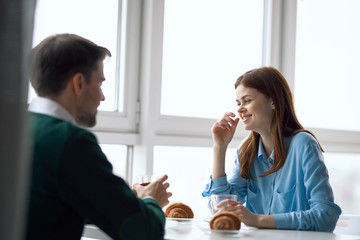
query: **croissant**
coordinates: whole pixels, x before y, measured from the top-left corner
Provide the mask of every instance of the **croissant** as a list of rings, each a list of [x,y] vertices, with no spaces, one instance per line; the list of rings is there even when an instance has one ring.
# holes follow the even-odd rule
[[[194,215],[192,209],[187,205],[183,203],[179,202],[176,202],[171,204],[166,208],[165,215],[166,217],[171,218],[194,218]]]
[[[237,215],[231,212],[225,211],[223,212],[219,212],[213,216],[209,223],[211,229],[222,230],[240,230],[241,226],[241,222]]]

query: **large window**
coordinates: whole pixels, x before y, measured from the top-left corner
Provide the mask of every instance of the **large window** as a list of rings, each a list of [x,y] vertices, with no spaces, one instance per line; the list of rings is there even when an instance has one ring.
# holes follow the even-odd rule
[[[155,77],[149,80],[156,91],[152,90],[147,93],[157,99],[160,92],[162,97],[154,102],[159,104],[160,108],[152,106],[155,110],[151,112],[149,119],[155,119],[153,123],[148,120],[143,126],[144,131],[153,137],[145,144],[152,146],[151,159],[149,164],[154,175],[169,174],[170,190],[173,194],[170,200],[172,202],[180,201],[190,205],[194,209],[197,218],[204,218],[212,215],[207,207],[207,199],[201,196],[205,184],[209,182],[212,168],[212,154],[211,125],[227,111],[236,111],[234,82],[241,74],[253,68],[260,67],[263,61],[264,5],[263,0],[231,1],[211,0],[172,0],[163,2],[164,5],[157,3],[148,8],[163,9],[164,18],[157,19],[150,19],[155,15],[149,14],[145,22],[153,22],[153,29],[148,32],[158,32],[157,26],[161,24],[164,30],[159,33],[160,41],[154,41],[154,45],[148,49],[161,49],[150,56],[153,69],[160,70],[161,82]],[[234,147],[240,143],[238,133],[236,137],[228,151],[226,168],[230,172],[235,152]],[[152,38],[150,33],[146,38]],[[161,52],[162,59],[157,54]],[[241,123],[238,129],[242,129]],[[161,46],[156,45],[160,42]]]
[[[325,162],[329,169],[330,181],[334,189],[335,199],[346,213],[360,213],[355,203],[359,200],[358,194],[360,182],[355,173],[359,162],[360,142],[360,115],[356,91],[360,87],[356,71],[357,55],[359,55],[360,30],[356,25],[360,19],[354,11],[360,8],[358,0],[319,0],[279,1],[257,0],[159,0],[155,1],[129,0],[65,0],[38,0],[35,25],[34,45],[49,34],[60,32],[74,32],[110,49],[113,55],[105,65],[105,102],[101,104],[97,126],[93,130],[102,144],[102,148],[114,166],[115,173],[126,178],[130,183],[139,174],[168,174],[173,194],[171,201],[183,201],[195,208],[198,217],[207,217],[210,213],[206,205],[207,201],[201,195],[205,184],[209,181],[212,165],[212,150],[211,125],[226,112],[235,110],[234,81],[244,72],[264,64],[276,67],[285,75],[294,93],[297,114],[302,124],[314,132],[325,150]],[[237,145],[248,134],[240,124],[227,154],[227,168],[231,167]]]
[[[114,167],[114,173],[128,180],[131,176],[131,153],[132,145],[138,143],[136,115],[136,103],[138,96],[138,67],[140,20],[141,9],[138,1],[112,0],[103,1],[99,0],[37,0],[35,15],[35,20],[33,36],[33,47],[48,36],[61,33],[70,33],[79,35],[109,49],[112,56],[104,60],[104,72],[106,80],[102,86],[106,101],[100,102],[97,125],[92,130],[97,136],[103,150]],[[28,95],[29,103],[36,94],[30,86]]]
[[[359,173],[360,165],[360,154],[351,154],[329,153],[325,153],[324,156],[326,165],[329,171],[330,183],[332,187],[334,192],[335,202],[340,205],[344,214],[360,214],[360,177]]]
[[[138,96],[138,62],[140,38],[139,39],[140,27],[140,18],[141,10],[138,1],[114,0],[100,1],[102,0],[38,0],[36,5],[33,41],[34,46],[48,36],[61,33],[70,33],[79,35],[88,39],[101,46],[108,48],[113,56],[104,60],[104,72],[106,80],[102,86],[106,101],[102,101],[99,107],[98,122],[94,129],[98,131],[136,134],[137,129],[136,112],[136,103]],[[30,86],[29,91],[29,103],[36,94]],[[125,136],[125,138],[119,137],[121,143],[126,143],[127,139],[134,139],[134,137]],[[128,141],[129,144],[133,144],[137,141]],[[100,141],[108,142],[107,138]]]
[[[306,1],[298,1],[297,12],[297,34],[296,45],[295,94],[297,113],[302,123],[307,126],[321,128],[360,131],[360,112],[358,92],[360,88],[360,79],[358,71],[358,58],[360,54],[360,29],[358,25],[360,18],[358,11],[360,8],[360,1],[354,0],[324,0]]]
[[[335,202],[339,204],[345,214],[360,214],[358,203],[360,199],[360,180],[358,176],[358,170],[360,166],[359,150],[360,138],[360,111],[357,91],[360,87],[357,62],[360,49],[358,42],[360,41],[360,32],[358,25],[360,18],[356,10],[360,8],[360,2],[356,0],[322,0],[306,1],[297,1],[296,48],[295,80],[294,89],[297,114],[304,127],[313,128],[325,148],[325,162],[329,170],[330,182],[334,190]]]
[[[105,1],[97,0],[42,0],[37,0],[33,38],[33,47],[48,36],[61,33],[70,33],[79,35],[88,39],[101,46],[108,48],[113,56],[104,62],[104,72],[106,80],[102,86],[106,101],[101,102],[99,110],[113,111],[117,110],[122,111],[123,107],[123,101],[118,101],[117,94],[119,84],[116,73],[118,53],[117,49],[118,35],[118,13],[119,8],[118,0],[109,0]],[[35,97],[34,91],[30,91],[29,98]]]
[[[245,1],[231,0],[226,1],[220,0],[173,0],[165,1],[164,20],[161,101],[161,114],[178,116],[212,118],[217,118],[226,111],[235,110],[234,87],[235,80],[246,71],[261,66],[262,62],[263,30],[264,9],[262,0],[249,0]]]
[[[161,52],[161,66],[155,65],[155,69],[161,69],[161,84],[158,84],[158,75],[152,80],[157,86],[155,95],[161,93],[159,113],[155,111],[154,123],[150,124],[149,131],[153,137],[149,142],[154,148],[153,161],[150,165],[152,170],[157,173],[170,173],[169,180],[172,185],[175,200],[191,201],[202,216],[206,214],[200,194],[211,170],[211,137],[210,130],[215,118],[221,117],[224,111],[233,110],[233,82],[243,72],[265,63],[276,67],[286,75],[294,94],[297,113],[302,124],[316,134],[325,150],[325,161],[330,173],[330,181],[335,194],[335,200],[342,208],[344,213],[358,213],[358,209],[353,204],[358,201],[357,189],[347,198],[342,197],[344,181],[338,179],[348,173],[355,186],[360,184],[349,167],[356,165],[359,160],[355,152],[359,152],[359,111],[357,105],[356,90],[359,86],[355,66],[359,48],[356,43],[360,40],[356,24],[360,20],[354,12],[358,5],[357,1],[321,1],[263,1],[218,1],[164,1],[163,10],[163,28],[160,32],[162,48],[152,55],[156,63]],[[235,147],[239,142],[236,138],[231,145]],[[244,48],[250,49],[252,53],[250,57]],[[185,180],[181,176],[183,172],[187,173]],[[241,138],[248,133],[241,131]],[[219,17],[224,11],[228,15]],[[242,11],[248,12],[250,16],[246,16]],[[239,19],[245,15],[248,20]],[[153,27],[160,22],[154,21]],[[271,56],[264,56],[264,51]],[[328,11],[323,11],[325,5]],[[193,195],[195,200],[189,200]],[[264,61],[264,57],[271,60]],[[263,48],[270,45],[269,49]],[[241,29],[238,33],[235,29]]]

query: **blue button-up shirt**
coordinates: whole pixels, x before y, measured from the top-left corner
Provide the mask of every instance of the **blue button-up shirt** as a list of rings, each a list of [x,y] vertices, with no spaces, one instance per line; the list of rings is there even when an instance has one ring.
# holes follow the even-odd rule
[[[332,190],[329,184],[329,176],[324,162],[322,153],[318,144],[314,137],[309,134],[304,132],[300,132],[294,136],[285,138],[285,145],[287,150],[287,154],[285,164],[280,170],[265,177],[259,177],[272,166],[274,157],[274,152],[267,158],[260,138],[258,152],[254,160],[251,169],[251,173],[255,181],[240,177],[240,167],[238,155],[239,148],[238,148],[232,174],[227,180],[227,176],[213,179],[207,184],[203,194],[204,197],[214,194],[225,193],[237,194],[242,203],[246,202],[246,207],[251,211],[258,214],[270,214],[274,216],[277,229],[297,229],[302,230],[325,231],[329,232],[333,231],[341,211],[340,207],[334,203],[334,199]]]

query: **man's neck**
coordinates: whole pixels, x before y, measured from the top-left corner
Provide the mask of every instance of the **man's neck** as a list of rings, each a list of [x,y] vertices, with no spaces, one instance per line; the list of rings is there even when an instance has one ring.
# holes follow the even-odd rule
[[[56,96],[50,95],[44,97],[57,103],[67,110],[72,117],[72,118],[77,119],[75,118],[76,114],[76,102],[71,95],[72,94],[68,94],[67,91],[63,91],[62,93]]]

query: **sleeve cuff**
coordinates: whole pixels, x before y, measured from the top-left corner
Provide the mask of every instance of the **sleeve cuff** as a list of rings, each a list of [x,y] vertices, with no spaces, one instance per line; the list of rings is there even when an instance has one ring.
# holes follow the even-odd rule
[[[210,178],[210,182],[207,184],[206,185],[204,191],[203,190],[202,195],[203,197],[207,197],[209,196],[215,192],[217,188],[221,188],[227,185],[227,178],[226,173],[224,177],[222,177],[213,179],[211,175]]]
[[[223,186],[227,184],[227,177],[226,175],[223,177],[212,179],[213,184],[213,188],[217,188]]]
[[[289,221],[289,218],[287,213],[284,213],[280,214],[273,214],[275,220],[275,224],[277,229],[291,229],[291,221]]]

